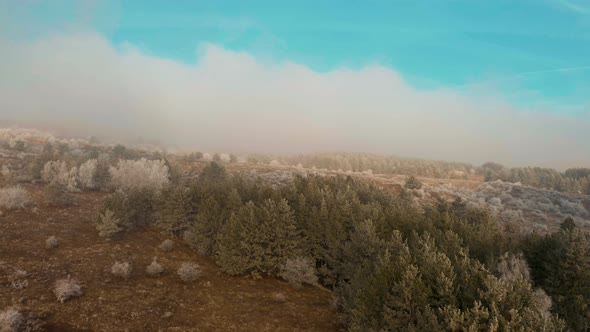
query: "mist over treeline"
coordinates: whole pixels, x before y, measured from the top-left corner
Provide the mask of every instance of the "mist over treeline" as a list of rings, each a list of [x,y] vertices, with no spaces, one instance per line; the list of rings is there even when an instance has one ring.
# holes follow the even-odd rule
[[[326,72],[318,72],[298,63],[262,60],[249,53],[232,51],[212,44],[194,45],[198,55],[193,63],[184,63],[152,55],[130,44],[115,44],[92,30],[70,31],[58,30],[21,41],[0,37],[0,48],[3,58],[0,62],[0,119],[6,122],[72,131],[100,137],[115,137],[128,140],[142,139],[151,142],[203,150],[242,153],[286,154],[331,151],[354,151],[439,160],[450,160],[481,164],[490,160],[512,166],[582,167],[590,163],[589,116],[585,117],[540,110],[521,109],[507,102],[493,90],[482,92],[414,88],[399,71],[377,64],[356,69],[343,68]]]

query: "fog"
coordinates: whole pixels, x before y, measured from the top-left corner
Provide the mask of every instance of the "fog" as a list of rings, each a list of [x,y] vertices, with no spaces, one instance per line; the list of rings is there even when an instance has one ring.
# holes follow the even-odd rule
[[[327,72],[318,72],[298,63],[262,61],[250,54],[231,51],[210,43],[195,46],[195,63],[188,64],[147,54],[129,44],[115,45],[98,33],[97,32],[57,33],[18,43],[3,37],[0,42],[0,120],[14,123],[73,129],[82,135],[110,136],[128,139],[142,138],[203,151],[278,153],[282,154],[323,151],[371,152],[429,159],[464,161],[478,164],[491,159],[508,165],[581,166],[590,164],[590,116],[558,114],[547,110],[524,110],[512,105],[495,92],[473,94],[446,89],[424,90],[414,88],[394,69],[379,65],[369,66],[356,70],[344,68]]]

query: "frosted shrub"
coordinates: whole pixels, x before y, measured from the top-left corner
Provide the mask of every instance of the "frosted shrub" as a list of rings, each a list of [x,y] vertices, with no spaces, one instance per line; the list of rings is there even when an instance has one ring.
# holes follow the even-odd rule
[[[296,257],[298,258],[288,259],[286,263],[282,266],[281,271],[279,275],[288,282],[295,287],[301,287],[302,284],[317,285],[318,283],[318,279],[315,273],[315,269],[311,260],[306,258]]]
[[[46,248],[48,249],[52,249],[58,247],[59,243],[59,240],[54,236],[50,236],[46,241]]]
[[[115,217],[114,213],[110,210],[107,209],[104,213],[99,216],[98,222],[96,227],[99,233],[100,237],[110,238],[124,229],[121,226],[121,220]]]
[[[172,250],[174,246],[174,242],[171,240],[167,239],[160,244],[159,249],[163,251],[170,251]]]
[[[23,325],[24,319],[23,315],[16,309],[11,307],[4,310],[0,312],[0,332],[17,332],[21,330],[21,326]]]
[[[511,281],[521,278],[526,280],[530,280],[530,272],[527,264],[522,254],[515,255],[506,253],[501,258],[498,264],[497,270],[500,274],[502,278]]]
[[[164,270],[162,266],[162,265],[157,262],[156,258],[154,258],[150,265],[149,264],[146,268],[146,273],[150,276],[156,276],[160,275],[163,271]]]
[[[69,275],[67,279],[61,279],[56,281],[54,289],[54,293],[56,296],[58,301],[62,303],[72,298],[78,297],[83,294],[82,289],[78,281],[74,279],[70,279]]]
[[[44,182],[49,183],[53,181],[57,181],[67,183],[67,178],[69,174],[65,161],[48,161],[44,166],[41,172],[41,178]]]
[[[185,282],[192,282],[198,279],[202,274],[201,268],[198,264],[189,262],[186,262],[181,264],[180,268],[178,269],[177,273],[181,279]]]
[[[8,178],[10,176],[10,172],[11,173],[9,168],[5,165],[3,165],[1,170],[0,173],[1,174],[2,174],[4,178]]]
[[[66,187],[68,191],[73,192],[78,191],[78,169],[74,167],[68,170],[67,166],[65,161],[48,161],[41,172],[41,177],[44,182],[49,183],[58,183]]]
[[[112,183],[116,188],[126,190],[131,190],[135,189],[140,190],[149,190],[160,191],[163,187],[169,183],[169,171],[164,160],[147,160],[143,158],[139,160],[119,160],[117,167],[111,167],[110,170]]]
[[[27,191],[19,186],[9,187],[0,189],[0,208],[15,209],[19,208],[20,209],[24,208],[30,201],[29,195],[28,195]]]
[[[129,262],[125,262],[119,263],[121,262],[116,262],[112,265],[111,269],[111,273],[116,276],[124,279],[128,279],[131,274],[132,270],[132,267]]]
[[[273,293],[272,296],[273,301],[280,303],[283,303],[287,301],[287,297],[282,293]]]
[[[82,189],[91,190],[97,188],[94,180],[97,168],[98,160],[96,159],[91,159],[79,166],[78,173],[79,184]]]

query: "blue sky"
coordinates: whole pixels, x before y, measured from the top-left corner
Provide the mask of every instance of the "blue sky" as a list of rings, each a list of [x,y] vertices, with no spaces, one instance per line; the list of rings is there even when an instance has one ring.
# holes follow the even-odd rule
[[[395,68],[412,84],[419,88],[446,87],[461,90],[495,89],[507,99],[526,109],[547,109],[564,112],[587,111],[590,97],[590,1],[585,0],[451,1],[305,1],[127,1],[80,5],[69,1],[55,1],[24,6],[20,1],[7,3],[9,10],[48,26],[86,20],[115,43],[130,43],[148,53],[189,63],[196,62],[198,45],[207,41],[231,50],[246,51],[260,58],[275,61],[288,60],[303,64],[317,71],[328,71],[340,68],[356,68],[375,63]]]
[[[241,136],[213,148],[230,148],[240,144],[264,153],[266,141],[249,141],[252,129],[281,136],[285,143],[274,146],[271,151],[318,149],[363,150],[420,157],[481,162],[492,159],[510,164],[550,164],[587,165],[590,155],[590,0],[522,0],[294,1],[40,1],[0,0],[0,49],[8,60],[1,62],[0,89],[11,100],[3,102],[17,113],[44,120],[57,109],[81,123],[96,116],[95,105],[105,102],[118,112],[126,107],[126,121],[120,127],[142,123],[155,133],[165,134],[160,124],[167,121],[171,133],[183,133],[184,142],[215,142],[211,128],[250,113],[252,120],[248,129],[238,122],[230,124]],[[407,122],[432,133],[409,146],[403,143],[410,134]],[[302,137],[295,126],[283,128],[285,117],[301,127],[315,129],[316,136]],[[188,128],[185,119],[211,123],[202,129],[208,136]],[[37,101],[17,97],[39,93]],[[350,134],[358,125],[364,128],[362,133]]]

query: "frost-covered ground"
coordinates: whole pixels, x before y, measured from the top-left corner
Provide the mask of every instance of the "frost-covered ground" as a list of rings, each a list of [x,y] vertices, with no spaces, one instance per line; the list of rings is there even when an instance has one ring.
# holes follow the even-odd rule
[[[419,201],[427,201],[436,195],[451,199],[460,198],[471,206],[490,209],[501,220],[518,222],[533,229],[542,230],[554,228],[567,217],[571,217],[582,226],[590,227],[590,196],[565,193],[552,190],[541,189],[523,185],[519,183],[510,183],[499,181],[495,181],[480,184],[476,189],[461,188],[448,183],[438,186],[426,185],[420,190],[414,191]]]

